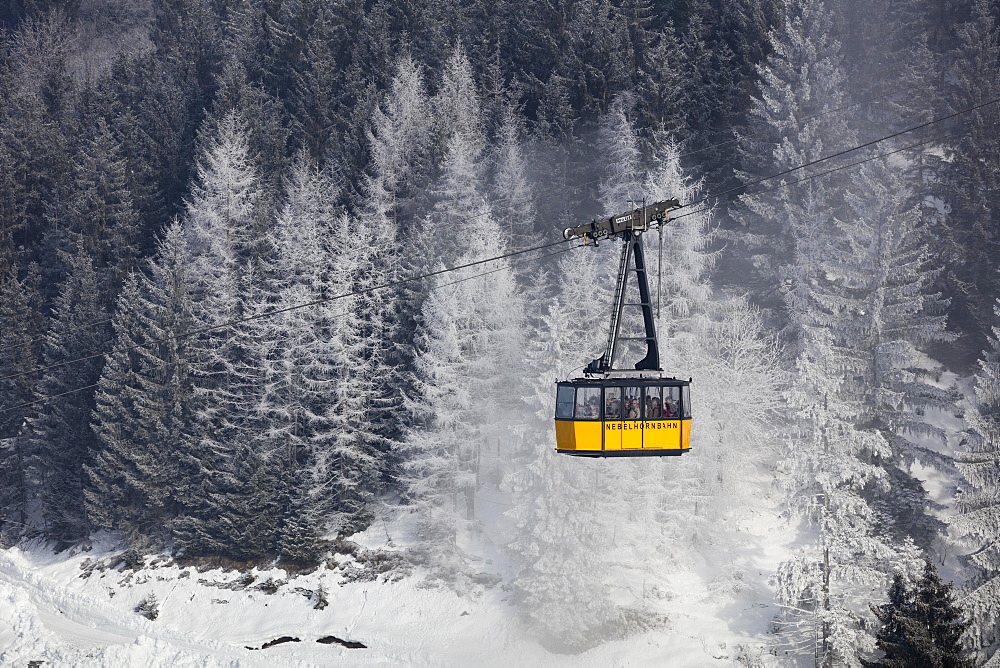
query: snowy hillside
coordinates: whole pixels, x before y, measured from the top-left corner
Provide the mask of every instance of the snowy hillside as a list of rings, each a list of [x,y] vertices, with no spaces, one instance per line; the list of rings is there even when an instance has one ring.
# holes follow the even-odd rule
[[[618,665],[721,666],[1000,665],[1000,47],[1000,14],[996,0],[558,0],[29,0],[0,3],[0,663],[15,665]]]
[[[743,565],[754,573],[737,587],[719,588],[711,580],[726,565],[707,563],[694,570],[681,563],[674,571],[638,583],[620,576],[611,580],[619,596],[657,611],[663,620],[658,626],[572,656],[546,650],[546,640],[521,620],[502,578],[496,585],[473,587],[463,595],[427,581],[425,569],[379,575],[379,565],[342,557],[336,567],[293,576],[280,569],[231,570],[182,568],[157,558],[138,571],[109,566],[120,560],[122,554],[96,544],[92,550],[54,556],[45,549],[13,549],[0,553],[0,665],[25,665],[30,661],[46,661],[45,665],[158,666],[200,665],[213,666],[328,665],[345,661],[348,665],[453,666],[585,666],[638,665],[731,666],[739,656],[741,665],[763,665],[758,659],[774,660],[764,638],[775,606],[766,579],[784,545],[773,539],[783,526],[773,520],[759,522]],[[134,610],[150,594],[156,597],[159,614],[152,622]],[[382,528],[356,538],[377,550],[384,548],[385,534]],[[502,575],[507,564],[499,561],[484,566],[484,573]],[[316,642],[330,636],[365,647],[347,648],[335,640]],[[254,650],[272,641],[291,637],[300,639]],[[316,609],[320,587],[329,605]]]

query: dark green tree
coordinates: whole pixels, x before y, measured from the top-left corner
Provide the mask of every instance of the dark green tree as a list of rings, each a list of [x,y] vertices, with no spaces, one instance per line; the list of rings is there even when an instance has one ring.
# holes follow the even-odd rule
[[[140,550],[164,538],[165,512],[171,487],[176,481],[170,462],[172,451],[170,433],[165,427],[167,389],[160,380],[170,371],[163,367],[170,363],[157,354],[163,346],[150,337],[165,331],[156,320],[155,306],[150,303],[144,287],[145,280],[132,273],[127,279],[118,300],[114,327],[116,335],[114,347],[107,357],[97,391],[94,427],[102,448],[95,453],[92,465],[84,465],[91,486],[85,490],[88,516],[94,526],[122,530],[125,534],[131,547]]]
[[[38,385],[38,415],[31,423],[34,464],[39,474],[41,505],[47,533],[61,549],[86,537],[90,530],[84,503],[85,476],[83,466],[91,462],[100,445],[91,427],[94,393],[103,365],[102,355],[109,347],[108,316],[102,305],[98,289],[98,277],[91,258],[79,242],[74,255],[63,258],[68,268],[68,275],[60,290],[53,309],[53,323],[45,341],[43,359],[44,366],[60,365],[45,371]],[[62,363],[83,358],[80,362]]]
[[[909,616],[913,606],[912,597],[901,574],[895,573],[888,594],[888,602],[879,606],[871,606],[872,611],[882,625],[876,636],[877,646],[885,655],[877,661],[866,662],[866,666],[883,666],[887,668],[891,666],[915,666],[917,654],[914,649],[909,634],[913,633],[912,622]]]
[[[134,268],[137,257],[137,244],[139,217],[133,205],[127,176],[128,164],[119,148],[120,142],[103,118],[98,118],[91,138],[83,143],[74,161],[74,173],[70,191],[66,196],[62,213],[65,223],[59,226],[81,241],[94,261],[101,278],[101,287],[107,306],[111,307],[123,279]]]
[[[38,352],[36,336],[39,328],[32,327],[38,320],[33,310],[38,305],[32,294],[33,281],[30,276],[23,280],[18,281],[16,266],[10,265],[0,276],[0,377],[14,376],[0,382],[0,545],[22,534],[27,522],[26,508],[28,493],[26,440],[23,433],[26,420],[32,416],[34,407],[31,402],[34,397],[35,375],[28,373],[37,366]]]
[[[872,610],[882,624],[876,636],[876,644],[885,656],[864,665],[891,668],[969,668],[973,665],[961,643],[961,637],[970,623],[962,620],[963,614],[954,599],[951,583],[943,584],[931,560],[926,558],[923,573],[912,588],[907,587],[902,575],[896,574],[889,591],[889,602],[880,606],[872,606]]]

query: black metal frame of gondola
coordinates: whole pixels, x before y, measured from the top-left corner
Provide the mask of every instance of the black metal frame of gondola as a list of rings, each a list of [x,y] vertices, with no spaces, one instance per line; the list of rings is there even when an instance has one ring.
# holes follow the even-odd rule
[[[678,200],[671,199],[638,208],[630,212],[564,230],[565,239],[582,238],[586,244],[597,244],[601,238],[617,238],[623,240],[611,323],[604,353],[590,362],[584,370],[585,376],[606,378],[643,372],[662,373],[652,305],[641,238],[643,232],[662,226],[668,219],[669,211],[680,207]],[[634,369],[616,369],[614,365],[618,344],[621,340],[640,340],[646,343],[646,355],[634,365]],[[623,311],[626,306],[639,307],[642,313],[644,328],[644,337],[620,337],[620,329]],[[639,292],[639,302],[631,303],[625,302],[629,276],[631,272],[635,274]]]

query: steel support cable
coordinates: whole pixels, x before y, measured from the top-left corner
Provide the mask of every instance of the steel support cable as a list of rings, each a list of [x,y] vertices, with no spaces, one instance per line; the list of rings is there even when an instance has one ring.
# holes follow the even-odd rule
[[[872,156],[866,159],[833,168],[829,170],[778,185],[768,189],[752,193],[746,193],[745,197],[754,197],[771,192],[796,185],[800,183],[863,164],[940,140],[949,135],[945,133],[926,140],[887,152]],[[711,206],[674,216],[670,216],[670,221],[712,210]],[[572,369],[569,373],[582,369],[586,364]]]
[[[320,300],[266,312],[240,320],[182,333],[178,335],[149,341],[119,349],[120,350],[133,350],[163,342],[188,338],[197,334],[233,326],[245,322],[345,298],[384,289],[412,281],[506,258],[515,255],[549,247],[566,242],[560,241],[555,243],[467,264],[359,291],[355,291]],[[39,397],[29,401],[0,409],[0,414],[23,408],[98,387],[100,383],[95,383],[56,394]],[[507,268],[503,266],[432,287],[429,292],[433,291],[502,271]],[[583,246],[571,245],[562,249],[531,258],[521,258],[510,263],[511,266],[521,263],[534,262],[558,255]],[[61,363],[55,366],[61,366],[105,356],[109,353],[103,353]],[[404,301],[412,298],[408,296],[389,298],[388,302]],[[332,315],[334,319],[349,314],[348,310]],[[44,368],[18,374],[23,375],[44,371]],[[158,369],[168,365],[163,363],[150,368]]]
[[[48,337],[48,333],[44,333],[33,337],[27,341],[20,343],[12,344],[5,347],[0,347],[0,354],[7,351],[31,345],[42,341]],[[93,322],[78,326],[77,329],[84,330],[103,325],[113,324],[114,318],[107,319]],[[509,205],[500,209],[509,208],[514,204],[524,203],[538,199],[546,200],[556,196],[557,195],[543,195],[538,198],[532,197],[522,198],[513,202]],[[473,214],[463,218],[458,222],[467,222],[488,215],[495,214],[496,210],[490,210],[477,214]],[[570,186],[568,190],[575,190],[599,181],[601,179],[579,184],[575,186]]]
[[[893,95],[909,90],[906,86],[886,93],[850,104],[800,118],[800,122],[810,120],[849,109],[869,103],[879,101]],[[685,157],[728,145],[738,141],[738,136],[734,138],[705,147],[682,153],[677,157]],[[925,112],[921,111],[910,115],[909,117],[915,116]]]
[[[306,308],[327,302],[411,282],[481,264],[555,246],[564,242],[558,241],[552,243],[458,266],[441,270],[364,290],[341,294],[333,297],[262,313],[247,318],[189,332],[132,346],[126,349],[135,349],[143,346],[165,341],[186,338],[197,334],[229,327],[246,322],[302,308]],[[865,159],[837,167],[760,191],[746,194],[747,197],[754,197],[788,187],[846,169],[879,159],[937,141],[948,135],[942,134],[929,139],[887,152],[875,155]],[[97,388],[98,384],[92,384],[54,395],[49,395],[7,408],[0,409],[0,414],[89,389]],[[0,378],[1,381],[47,370],[53,368],[105,356],[105,352],[100,354],[71,360],[47,367]],[[503,269],[499,268],[436,287],[432,290],[493,273]],[[565,249],[534,258],[527,259],[524,261],[534,261],[562,253],[581,246],[571,246]],[[671,217],[676,219],[710,210],[710,206]],[[766,181],[776,177],[769,177],[758,182]],[[394,301],[408,298],[403,297],[390,300]]]
[[[905,129],[853,147],[836,152],[759,179],[727,189],[718,193],[709,194],[700,199],[680,206],[679,208],[687,208],[701,204],[711,199],[719,199],[724,196],[732,194],[758,184],[843,156],[856,151],[876,145],[884,141],[964,115],[996,103],[1000,102],[1000,98],[993,99],[973,106]]]
[[[500,209],[510,209],[515,205],[539,200],[543,201],[552,199],[558,195],[542,195],[519,198],[503,198],[487,203],[493,206],[506,202]],[[879,100],[895,93],[891,92],[878,97],[869,99],[806,117],[801,120],[807,120],[844,110],[870,102]],[[41,334],[27,341],[0,348],[0,353],[13,349],[33,344],[46,338],[49,334]],[[601,182],[602,177],[570,186],[565,186],[565,190],[576,191],[586,186]],[[677,157],[683,157],[730,143],[737,140],[733,139],[725,142],[693,151],[681,154]],[[473,214],[462,219],[463,222],[472,220],[497,213],[493,209],[476,214]],[[81,325],[80,330],[113,323],[113,318]],[[878,142],[895,135],[891,135],[874,141]],[[703,200],[682,207],[681,208],[699,203]],[[766,179],[775,178],[776,174]],[[717,195],[721,197],[727,192]]]
[[[792,186],[842,170],[857,166],[898,153],[932,143],[948,136],[946,133],[913,144],[865,158],[865,159],[843,165],[811,175],[756,192],[746,193],[740,195],[750,198]],[[674,220],[712,210],[712,205],[681,214],[670,218]]]
[[[750,182],[702,198],[680,206],[678,210],[698,205],[712,199],[718,199],[747,188],[853,152],[882,142],[971,112],[999,102],[1000,98],[996,98],[947,115],[817,159]],[[371,290],[386,288],[434,276],[439,274],[551,247],[563,242],[558,241],[548,244],[521,250],[472,263],[404,279],[398,282],[377,286]],[[290,307],[277,311],[269,311],[240,320],[215,326],[190,333],[190,335],[227,327],[294,309],[306,307],[334,299],[361,294],[356,291],[311,303]],[[0,377],[1,381],[36,373],[57,367],[101,357],[103,353],[72,360],[69,360],[33,370]],[[838,168],[756,193],[761,194],[839,170]],[[703,209],[672,217],[675,219],[707,210]],[[867,159],[844,167],[859,165],[871,159]],[[935,140],[929,140],[906,148],[912,148]],[[896,150],[876,157],[882,157],[900,151]],[[469,220],[478,216],[471,216],[462,220]],[[479,215],[489,215],[489,211]]]

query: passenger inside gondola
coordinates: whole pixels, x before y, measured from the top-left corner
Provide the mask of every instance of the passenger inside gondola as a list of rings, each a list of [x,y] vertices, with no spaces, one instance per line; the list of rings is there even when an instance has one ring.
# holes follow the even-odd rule
[[[600,418],[600,388],[579,388],[576,394],[576,399],[575,418],[580,419],[595,420]]]
[[[609,398],[606,404],[605,417],[607,419],[616,419],[620,418],[620,402],[616,396],[612,398]]]
[[[677,407],[673,400],[668,397],[665,401],[663,409],[663,418],[674,418],[678,417]]]
[[[650,419],[660,419],[662,415],[661,401],[659,397],[648,397],[650,405],[648,415]]]
[[[626,413],[626,419],[637,419],[640,417],[639,413],[639,409],[638,400],[632,397],[629,401]]]

